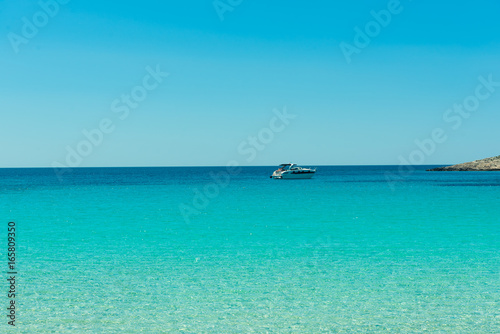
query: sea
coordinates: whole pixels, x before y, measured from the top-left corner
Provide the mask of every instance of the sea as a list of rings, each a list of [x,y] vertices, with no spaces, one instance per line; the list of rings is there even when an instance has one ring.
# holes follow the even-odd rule
[[[500,176],[499,172],[426,172],[431,166],[319,166],[314,178],[307,180],[276,180],[269,177],[276,167],[74,168],[60,175],[53,169],[0,169],[0,247],[2,275],[0,289],[2,308],[0,333],[457,333],[500,333]],[[9,298],[8,235],[8,223],[15,224],[15,298]],[[8,323],[10,301],[15,301],[15,327]]]

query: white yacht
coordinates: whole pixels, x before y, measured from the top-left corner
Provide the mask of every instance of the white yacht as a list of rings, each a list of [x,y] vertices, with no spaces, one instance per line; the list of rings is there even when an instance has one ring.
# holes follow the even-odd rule
[[[278,179],[309,179],[313,177],[317,169],[299,167],[295,164],[289,163],[291,164],[281,164],[277,170],[272,173],[271,178]]]

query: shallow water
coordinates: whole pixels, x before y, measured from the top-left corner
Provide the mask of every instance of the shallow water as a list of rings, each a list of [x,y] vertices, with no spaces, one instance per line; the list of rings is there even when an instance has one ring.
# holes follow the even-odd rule
[[[399,174],[395,166],[319,166],[317,175],[312,180],[275,180],[268,178],[275,167],[245,167],[225,184],[217,186],[210,173],[223,173],[225,168],[95,168],[75,169],[59,181],[51,169],[0,169],[0,213],[6,229],[8,221],[16,221],[18,234],[18,305],[16,330],[25,333],[73,332],[272,333],[308,333],[367,332],[418,333],[422,332],[495,333],[500,327],[500,217],[500,172],[425,172],[426,165],[411,173]],[[387,171],[401,177],[400,182],[387,182]],[[197,191],[208,194],[193,204]],[[5,232],[0,235],[0,243],[7,245]]]

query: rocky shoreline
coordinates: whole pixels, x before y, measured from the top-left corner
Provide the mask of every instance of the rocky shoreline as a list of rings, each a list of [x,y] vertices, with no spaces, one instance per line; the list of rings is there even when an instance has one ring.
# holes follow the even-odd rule
[[[436,168],[427,170],[428,171],[500,171],[500,156],[493,157],[474,161],[455,165],[443,167]]]

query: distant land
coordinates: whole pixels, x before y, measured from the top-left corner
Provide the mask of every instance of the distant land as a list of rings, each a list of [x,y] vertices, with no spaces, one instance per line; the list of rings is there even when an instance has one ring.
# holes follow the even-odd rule
[[[427,170],[430,171],[500,171],[500,155],[498,156],[474,161],[445,167],[441,167]]]

